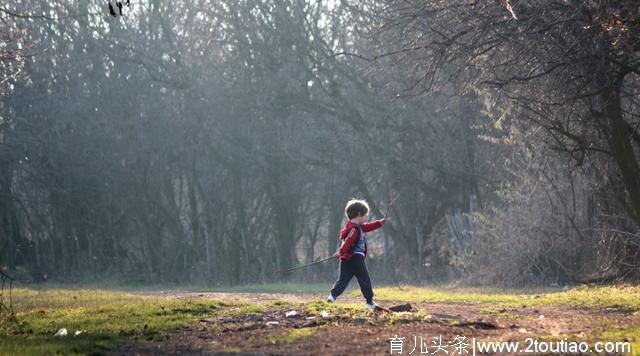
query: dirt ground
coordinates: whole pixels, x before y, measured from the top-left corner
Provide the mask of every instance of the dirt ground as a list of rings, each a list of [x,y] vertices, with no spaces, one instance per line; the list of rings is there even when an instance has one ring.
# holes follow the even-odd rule
[[[184,329],[171,332],[163,342],[130,342],[113,351],[113,355],[147,355],[170,354],[191,355],[235,353],[262,355],[282,354],[315,355],[391,354],[391,337],[403,338],[403,354],[424,354],[447,355],[462,354],[471,355],[471,338],[481,341],[518,341],[525,347],[526,338],[542,340],[592,341],[595,333],[640,324],[640,317],[629,310],[619,309],[596,310],[563,306],[495,308],[487,304],[455,303],[411,303],[413,311],[395,313],[363,311],[336,311],[324,316],[311,313],[300,305],[273,305],[277,301],[300,303],[324,299],[319,295],[269,294],[265,293],[205,293],[172,291],[168,292],[138,292],[160,298],[203,298],[227,301],[245,301],[263,305],[263,312],[246,314],[224,313],[219,317],[203,318]],[[361,303],[361,297],[342,295],[337,303],[353,302]],[[456,336],[464,337],[468,347],[456,349]],[[402,301],[377,301],[382,306],[387,307],[407,303]],[[298,314],[286,316],[293,309]],[[438,344],[437,337],[441,337],[442,342]]]

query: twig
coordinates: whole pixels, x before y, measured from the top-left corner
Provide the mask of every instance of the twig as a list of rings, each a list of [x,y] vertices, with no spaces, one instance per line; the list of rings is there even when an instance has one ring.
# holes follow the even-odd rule
[[[276,271],[276,273],[289,272],[296,270],[301,269],[317,264],[330,260],[335,258],[335,256],[332,256],[316,261],[306,264],[298,266],[293,267],[286,269]]]
[[[387,218],[389,213],[391,209],[391,208],[398,197],[398,195],[397,195],[392,199],[391,200],[391,195],[389,195],[389,199],[386,211],[384,215],[384,219],[386,219]]]

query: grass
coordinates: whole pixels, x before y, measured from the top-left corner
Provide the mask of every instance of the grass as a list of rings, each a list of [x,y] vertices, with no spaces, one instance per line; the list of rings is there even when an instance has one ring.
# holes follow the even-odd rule
[[[204,284],[193,284],[183,285],[179,284],[168,286],[164,284],[132,283],[119,283],[118,281],[96,282],[89,281],[81,283],[71,283],[49,282],[45,285],[34,284],[28,286],[34,289],[45,288],[46,290],[51,289],[84,289],[89,288],[94,289],[120,291],[129,291],[131,292],[140,290],[153,291],[157,291],[170,289],[188,291],[226,292],[249,293],[268,293],[291,294],[327,294],[333,283],[333,279],[325,283],[289,283],[285,282],[277,283],[256,283],[232,286],[228,285],[212,286],[208,286]],[[357,282],[354,280],[347,290],[353,290],[358,289]]]
[[[334,313],[344,311],[358,311],[363,310],[362,304],[356,303],[329,303],[325,301],[312,301],[304,303],[304,307],[311,313],[315,314],[319,314],[323,311],[330,313]]]
[[[640,287],[625,285],[594,287],[582,286],[575,287],[564,291],[558,288],[520,289],[481,288],[460,287],[451,285],[437,285],[435,286],[381,286],[374,289],[376,299],[412,302],[461,302],[490,304],[502,307],[560,305],[568,305],[592,308],[626,308],[640,311]],[[195,286],[180,288],[186,290],[199,291],[252,293],[289,294],[309,294],[326,295],[331,287],[331,283],[264,283],[234,286],[206,287]],[[356,281],[351,282],[345,293],[360,296],[360,291]],[[136,289],[147,289],[143,285]],[[100,295],[94,297],[99,299]]]
[[[481,309],[481,312],[505,319],[510,320],[517,320],[523,318],[523,316],[515,313],[510,312],[502,308],[490,307],[485,308]],[[531,317],[529,318],[533,318],[535,317]]]
[[[81,289],[77,290],[71,289],[51,289],[41,290],[33,289],[19,288],[13,290],[13,296],[14,308],[18,311],[25,311],[38,308],[79,307],[87,307],[98,306],[116,301],[126,302],[145,301],[144,297],[127,293],[95,289]]]
[[[262,312],[263,308],[260,306],[252,304],[248,304],[244,305],[240,305],[236,308],[231,309],[225,312],[228,315],[249,315],[258,314]]]
[[[323,301],[312,301],[300,304],[283,301],[273,301],[264,306],[239,302],[226,303],[199,298],[192,301],[184,299],[161,299],[112,290],[88,289],[32,289],[20,288],[14,290],[13,299],[18,322],[13,322],[0,318],[0,354],[23,355],[89,354],[103,352],[126,340],[134,339],[163,340],[167,331],[181,328],[203,317],[260,313],[266,306],[273,305],[295,309],[304,308],[318,316],[323,310],[332,315],[357,315],[363,311],[362,303],[327,303]],[[456,302],[483,303],[487,313],[502,313],[499,309],[506,307],[566,305],[600,309],[609,308],[623,308],[640,313],[640,287],[621,285],[604,287],[576,287],[564,291],[557,289],[531,290],[503,290],[495,288],[462,288],[450,286],[408,286],[375,288],[376,299],[412,302]],[[329,285],[307,285],[282,283],[235,287],[223,291],[277,293],[325,294]],[[609,329],[599,334],[594,334],[596,340],[628,340],[633,342],[634,350],[640,350],[640,326],[631,326],[621,329]],[[288,342],[305,336],[313,330],[295,331],[274,338],[274,342]],[[69,335],[61,337],[53,336],[61,328],[66,328]],[[360,295],[356,283],[352,283],[350,294]],[[75,331],[83,331],[80,335],[74,336]]]
[[[609,352],[613,354],[636,355],[640,355],[640,326],[622,326],[613,324],[609,325],[604,324],[599,327],[599,330],[595,330],[578,339],[571,335],[561,334],[546,335],[546,336],[537,338],[540,340],[553,341],[562,341],[560,340],[579,342],[587,342],[591,348],[595,350],[595,344],[598,342],[605,343],[609,343],[609,347],[617,347],[618,352]],[[629,347],[632,352],[627,352]],[[627,346],[622,344],[628,343]]]
[[[375,289],[376,298],[380,300],[400,300],[410,302],[453,302],[486,304],[483,312],[499,315],[508,319],[518,320],[519,316],[502,310],[502,308],[527,306],[528,307],[553,306],[570,306],[596,309],[617,308],[634,311],[640,314],[640,287],[628,285],[616,285],[614,286],[580,286],[564,290],[555,289],[521,290],[489,288],[462,288],[450,286],[426,287],[415,286],[385,287]],[[640,355],[640,325],[622,327],[613,325],[602,331],[597,331],[587,337],[588,342],[593,346],[598,341],[604,342],[609,341],[619,342],[626,341],[630,342],[633,355]],[[555,337],[540,338],[550,340],[570,337],[566,335],[560,335]]]
[[[0,320],[0,354],[21,355],[88,354],[104,351],[127,339],[163,340],[165,331],[180,328],[193,322],[199,318],[217,313],[221,306],[228,304],[209,300],[161,300],[120,292],[96,290],[38,290],[16,289],[13,296],[16,321],[10,321],[5,318]],[[53,336],[61,328],[67,328],[68,336]],[[80,335],[74,337],[75,331],[82,331]],[[237,303],[241,309],[245,306],[241,303]]]
[[[330,283],[266,283],[262,284],[255,284],[226,287],[220,287],[208,288],[207,291],[234,292],[266,293],[295,294],[327,294],[331,287]]]
[[[640,355],[640,326],[631,326],[633,327],[624,328],[616,330],[608,331],[597,334],[593,339],[601,341],[607,340],[628,341],[631,345],[631,354],[636,355]]]
[[[502,310],[502,308],[527,306],[528,307],[553,306],[570,306],[596,309],[619,308],[633,311],[640,314],[640,287],[628,285],[617,285],[615,286],[580,286],[564,290],[555,289],[523,290],[488,288],[462,288],[450,286],[426,287],[415,286],[385,287],[375,289],[376,298],[380,300],[400,300],[410,302],[450,302],[487,304],[482,312],[496,314],[509,319],[517,320],[520,316]],[[627,341],[631,343],[632,355],[640,355],[640,325],[626,327],[614,326],[609,327],[604,331],[595,332],[587,338],[592,346],[596,341]],[[561,339],[568,336],[562,336],[550,337],[545,339]]]
[[[463,288],[448,286],[430,287],[408,286],[375,288],[375,295],[378,300],[398,300],[410,302],[448,302],[481,303],[490,304],[499,307],[566,305],[590,308],[621,308],[640,311],[640,287],[625,285],[596,287],[580,286],[563,291],[557,289],[535,290],[517,290],[489,288]],[[357,291],[352,293],[357,295]]]
[[[292,329],[282,335],[278,336],[268,336],[266,340],[274,344],[280,342],[285,343],[289,343],[301,338],[306,337],[313,335],[314,331],[312,328],[303,328],[301,329]]]

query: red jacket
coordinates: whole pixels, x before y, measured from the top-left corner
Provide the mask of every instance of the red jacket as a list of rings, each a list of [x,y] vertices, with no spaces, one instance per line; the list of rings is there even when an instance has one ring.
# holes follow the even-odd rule
[[[358,229],[357,224],[351,221],[347,221],[346,225],[344,227],[341,231],[340,235],[341,245],[339,249],[340,257],[341,260],[347,260],[351,258],[353,254],[348,252],[348,250],[358,239],[360,234],[360,230]],[[363,232],[367,232],[375,230],[382,226],[380,220],[376,220],[376,221],[365,223],[361,225]],[[365,258],[367,254],[367,245],[365,239]]]

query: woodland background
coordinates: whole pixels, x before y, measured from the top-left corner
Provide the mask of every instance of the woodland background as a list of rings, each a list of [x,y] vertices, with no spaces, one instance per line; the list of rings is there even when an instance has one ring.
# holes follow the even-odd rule
[[[110,280],[126,283],[202,283],[213,286],[270,281],[325,281],[335,276],[335,264],[317,265],[311,273],[277,274],[273,271],[327,256],[336,251],[345,202],[352,196],[368,199],[374,217],[382,216],[393,199],[387,227],[369,235],[369,267],[377,283],[463,281],[511,286],[576,283],[584,280],[637,279],[640,240],[640,7],[636,1],[533,0],[529,1],[254,0],[134,1],[112,17],[106,0],[10,0],[0,4],[0,268],[24,282]]]

